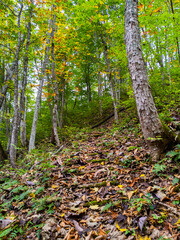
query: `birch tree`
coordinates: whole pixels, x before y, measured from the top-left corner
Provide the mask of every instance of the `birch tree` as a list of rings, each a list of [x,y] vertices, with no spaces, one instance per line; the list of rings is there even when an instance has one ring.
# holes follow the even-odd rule
[[[35,148],[35,144],[36,130],[37,126],[38,114],[40,106],[41,100],[42,91],[43,87],[45,74],[46,68],[49,62],[49,48],[50,40],[49,33],[47,39],[46,43],[45,52],[44,60],[42,66],[41,73],[39,81],[39,86],[36,98],[35,110],[34,111],[33,121],[32,125],[30,138],[29,145],[29,152],[33,149]]]
[[[19,92],[19,81],[18,83],[19,73],[18,69],[19,63],[19,57],[21,41],[21,32],[20,28],[21,24],[21,16],[23,8],[23,6],[24,5],[20,4],[20,9],[17,17],[18,25],[18,42],[16,50],[15,59],[15,68],[14,75],[15,73],[14,82],[14,108],[13,125],[11,137],[11,142],[9,155],[10,157],[10,162],[13,168],[14,166],[15,168],[16,152],[17,150],[18,132],[19,114],[19,106],[18,102]]]

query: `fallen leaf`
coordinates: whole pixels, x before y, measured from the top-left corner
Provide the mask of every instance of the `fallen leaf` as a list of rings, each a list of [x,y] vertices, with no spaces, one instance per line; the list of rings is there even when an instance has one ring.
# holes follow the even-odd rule
[[[33,198],[35,198],[35,194],[33,193],[29,193],[29,196]]]
[[[180,217],[177,222],[174,224],[180,226]]]
[[[116,220],[115,224],[118,230],[122,232],[126,232],[128,230],[126,229],[121,229],[118,224]]]
[[[90,206],[90,209],[94,210],[98,210],[99,208],[99,206],[97,205],[94,205]]]
[[[127,192],[128,199],[130,200],[134,193],[134,191],[131,191]]]
[[[85,168],[85,166],[81,166],[77,169],[81,170]]]
[[[139,220],[138,225],[141,231],[142,231],[142,230],[147,219],[147,216],[139,218]]]
[[[162,201],[168,197],[163,193],[163,192],[159,190],[156,194],[157,197]]]
[[[141,235],[136,235],[136,240],[151,240],[151,237],[145,236],[146,237],[139,236]]]
[[[3,219],[1,220],[0,221],[0,229],[2,229],[9,225],[11,222],[12,224],[12,220],[10,219]]]
[[[26,184],[30,186],[34,186],[36,184],[34,182],[30,181],[26,181]]]
[[[58,189],[59,187],[60,186],[54,184],[50,187],[54,189]]]
[[[106,232],[104,231],[100,228],[99,231],[99,235],[102,236],[107,236]]]

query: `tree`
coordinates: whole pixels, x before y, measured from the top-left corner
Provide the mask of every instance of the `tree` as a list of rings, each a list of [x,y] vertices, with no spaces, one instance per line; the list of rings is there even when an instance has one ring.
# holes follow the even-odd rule
[[[15,57],[15,68],[14,75],[15,73],[14,82],[14,115],[12,132],[11,136],[10,155],[10,161],[12,166],[15,167],[16,154],[16,150],[18,139],[18,130],[20,121],[19,108],[18,102],[19,92],[19,82],[18,84],[19,76],[19,68],[18,70],[19,62],[19,58],[21,42],[21,33],[20,29],[21,25],[21,16],[23,8],[23,6],[21,3],[19,12],[17,16],[18,26],[18,42]]]
[[[7,155],[4,151],[2,146],[0,142],[0,162],[4,161],[7,157]]]
[[[168,128],[163,125],[160,120],[158,114],[153,98],[150,86],[148,81],[148,77],[146,68],[142,53],[141,47],[141,43],[138,18],[138,12],[137,8],[138,0],[126,0],[125,13],[125,36],[126,48],[128,60],[128,64],[130,75],[132,80],[134,95],[136,100],[137,110],[141,126],[142,131],[151,153],[152,161],[155,161],[159,159],[161,153],[165,151],[169,146],[175,143],[174,135],[170,132]]]

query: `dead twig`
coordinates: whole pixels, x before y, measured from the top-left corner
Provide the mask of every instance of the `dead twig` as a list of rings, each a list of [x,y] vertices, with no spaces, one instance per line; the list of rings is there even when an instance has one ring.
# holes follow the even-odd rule
[[[170,209],[172,213],[173,212],[175,215],[180,216],[180,212],[176,211],[178,210],[176,209],[175,208],[170,206],[167,204],[160,202],[158,202],[158,204]]]

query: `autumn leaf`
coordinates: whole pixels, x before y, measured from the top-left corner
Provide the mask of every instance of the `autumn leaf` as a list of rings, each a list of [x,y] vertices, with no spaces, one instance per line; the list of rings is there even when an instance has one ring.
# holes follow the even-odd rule
[[[151,240],[151,237],[145,236],[146,237],[139,236],[141,235],[136,235],[136,240]]]
[[[90,209],[94,210],[98,210],[99,208],[99,206],[97,205],[92,205],[94,206],[90,206]]]
[[[144,6],[145,5],[140,3],[140,6],[139,4],[138,8],[140,12],[143,10]]]
[[[116,220],[115,224],[118,230],[122,232],[126,232],[128,230],[126,229],[121,229],[118,224]]]
[[[58,189],[59,187],[60,186],[54,184],[50,187],[54,189]]]

